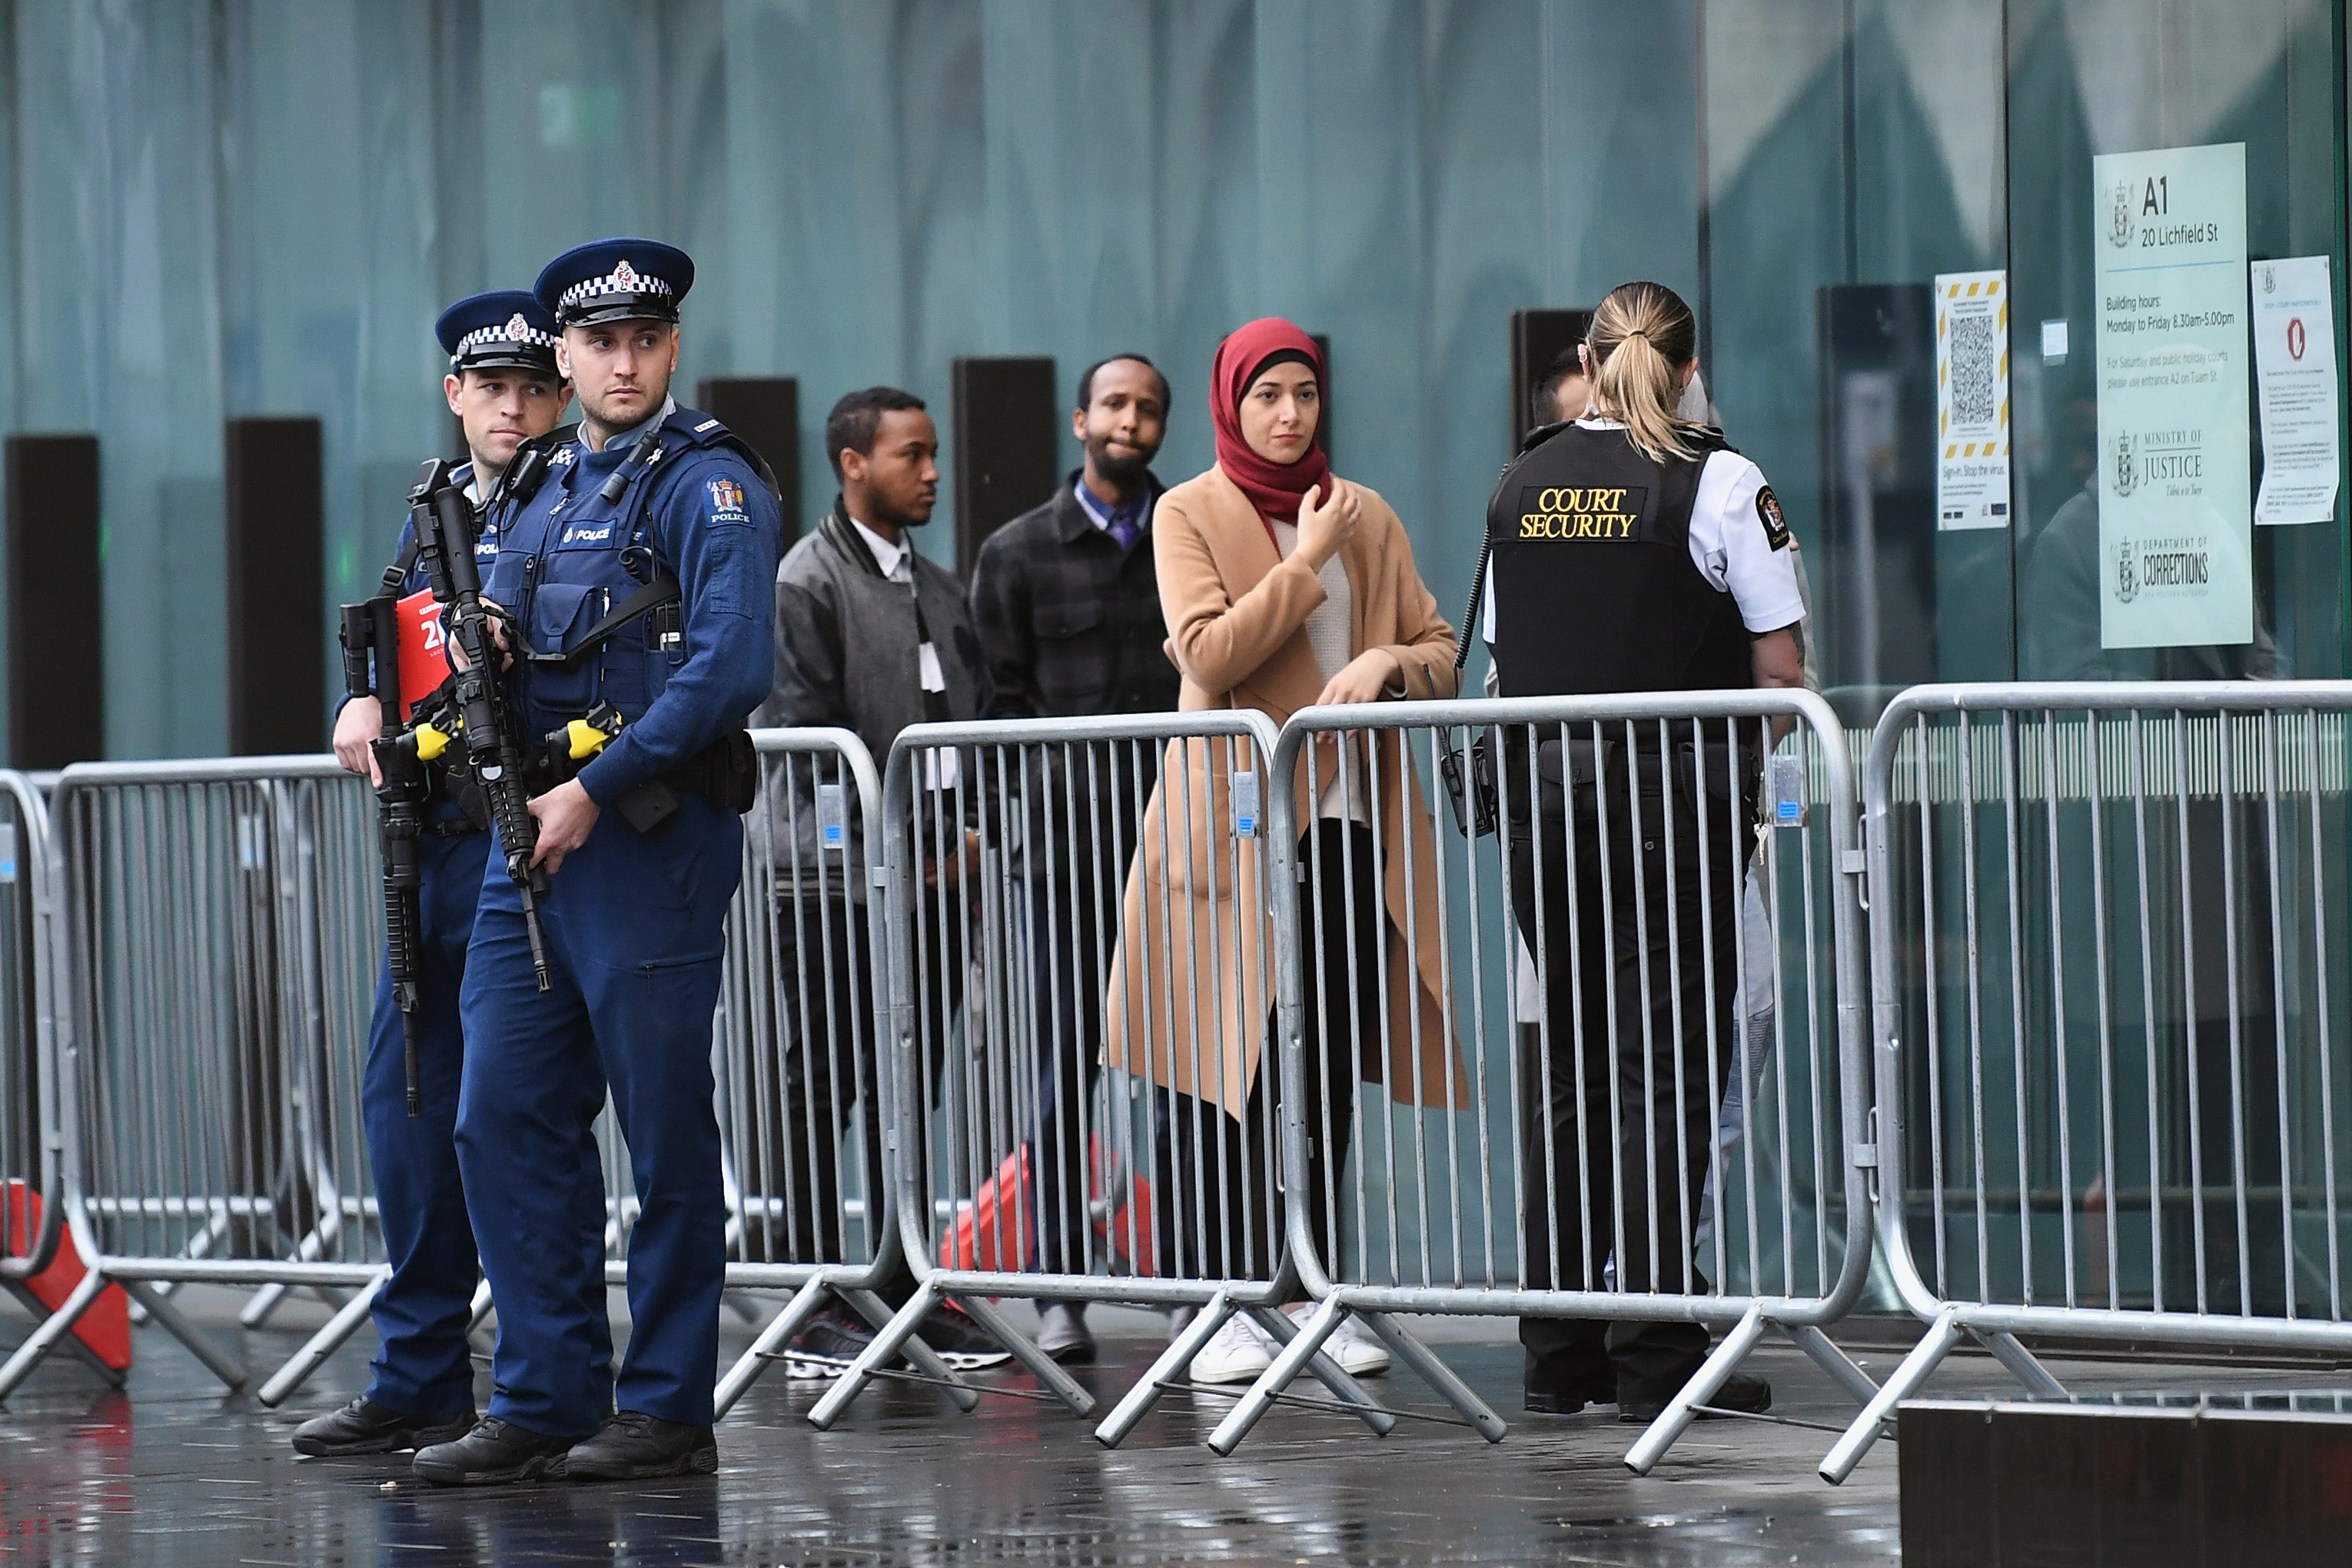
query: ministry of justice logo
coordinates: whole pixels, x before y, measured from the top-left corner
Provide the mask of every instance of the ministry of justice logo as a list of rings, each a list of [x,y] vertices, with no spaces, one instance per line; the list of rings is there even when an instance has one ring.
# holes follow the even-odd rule
[[[2111,245],[2121,248],[2130,243],[2135,227],[2130,181],[2118,181],[2114,190],[2109,235]]]
[[[2133,439],[2129,433],[2121,433],[2115,437],[2111,481],[2113,492],[2118,499],[2129,498],[2136,487],[2137,474]]]
[[[2116,595],[2119,603],[2129,605],[2136,599],[2139,584],[2137,570],[2135,550],[2131,542],[2127,539],[2118,542],[2116,558]]]

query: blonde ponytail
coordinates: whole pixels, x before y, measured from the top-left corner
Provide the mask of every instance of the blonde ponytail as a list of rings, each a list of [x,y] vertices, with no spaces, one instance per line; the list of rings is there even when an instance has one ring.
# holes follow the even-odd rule
[[[1622,423],[1633,444],[1653,461],[1694,457],[1699,448],[1691,437],[1695,427],[1675,415],[1680,394],[1676,373],[1696,357],[1696,324],[1691,310],[1675,292],[1659,283],[1633,280],[1611,290],[1595,312],[1585,340],[1592,361],[1595,403],[1602,416]]]

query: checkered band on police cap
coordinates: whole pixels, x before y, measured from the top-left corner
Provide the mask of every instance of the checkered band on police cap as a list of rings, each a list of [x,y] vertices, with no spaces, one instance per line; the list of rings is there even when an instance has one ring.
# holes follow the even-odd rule
[[[557,310],[562,311],[588,300],[604,296],[620,295],[674,297],[676,291],[667,280],[636,271],[626,258],[619,260],[611,273],[575,283],[562,292],[557,302]]]
[[[475,330],[461,339],[452,356],[453,363],[463,360],[484,349],[501,343],[543,348],[551,351],[557,342],[556,336],[531,326],[519,310],[506,321]]]

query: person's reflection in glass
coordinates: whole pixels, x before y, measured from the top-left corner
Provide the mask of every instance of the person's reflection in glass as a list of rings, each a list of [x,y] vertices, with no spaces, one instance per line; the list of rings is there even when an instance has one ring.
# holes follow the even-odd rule
[[[2022,679],[2064,681],[2268,679],[2279,675],[2275,644],[2258,600],[2253,640],[2249,644],[2146,648],[2105,648],[2101,642],[2101,595],[2105,585],[2100,535],[2096,398],[2079,393],[2066,401],[2059,413],[2060,473],[2076,479],[2080,487],[2037,535],[2020,542],[2019,673]]]

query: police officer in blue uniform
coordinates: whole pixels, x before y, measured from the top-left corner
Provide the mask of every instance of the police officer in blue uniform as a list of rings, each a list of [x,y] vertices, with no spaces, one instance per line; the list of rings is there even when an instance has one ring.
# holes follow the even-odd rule
[[[362,1089],[362,1107],[391,1273],[372,1306],[382,1342],[365,1394],[297,1428],[292,1446],[306,1456],[344,1456],[393,1452],[461,1436],[474,1424],[473,1373],[467,1331],[479,1270],[453,1143],[463,1052],[458,996],[489,839],[477,790],[462,772],[437,761],[425,764],[430,801],[419,848],[422,979],[416,1017],[423,1111],[411,1117],[406,1107],[404,1042],[387,964],[379,976]],[[470,461],[454,475],[478,510],[477,552],[486,568],[498,552],[495,532],[478,524],[479,510],[521,444],[549,435],[570,400],[555,361],[556,321],[531,293],[510,289],[477,295],[452,305],[437,321],[436,334],[449,359],[444,395],[461,423]],[[333,747],[346,769],[373,775],[370,742],[382,732],[379,702],[365,696],[347,701],[336,719]],[[406,527],[382,589],[402,597],[426,588],[414,530]]]
[[[544,482],[505,511],[487,596],[507,608],[511,692],[527,738],[555,737],[530,806],[549,889],[539,900],[551,989],[539,989],[518,890],[498,853],[486,869],[461,1002],[468,1049],[456,1130],[467,1205],[499,1315],[488,1415],[462,1438],[419,1451],[415,1473],[439,1484],[483,1484],[527,1479],[626,1479],[716,1471],[712,1423],[725,1219],[710,1051],[727,909],[739,879],[742,824],[757,775],[742,721],[765,695],[773,658],[770,599],[780,552],[781,515],[754,456],[718,422],[672,400],[679,305],[694,279],[689,258],[657,241],[622,238],[579,247],[546,267],[536,293],[560,321],[559,364],[573,380],[582,416],[578,438],[553,450]],[[610,1089],[641,1205],[629,1258],[630,1342],[607,1414],[591,1367],[604,1318],[590,1303],[603,1269],[603,1177],[588,1131]]]

